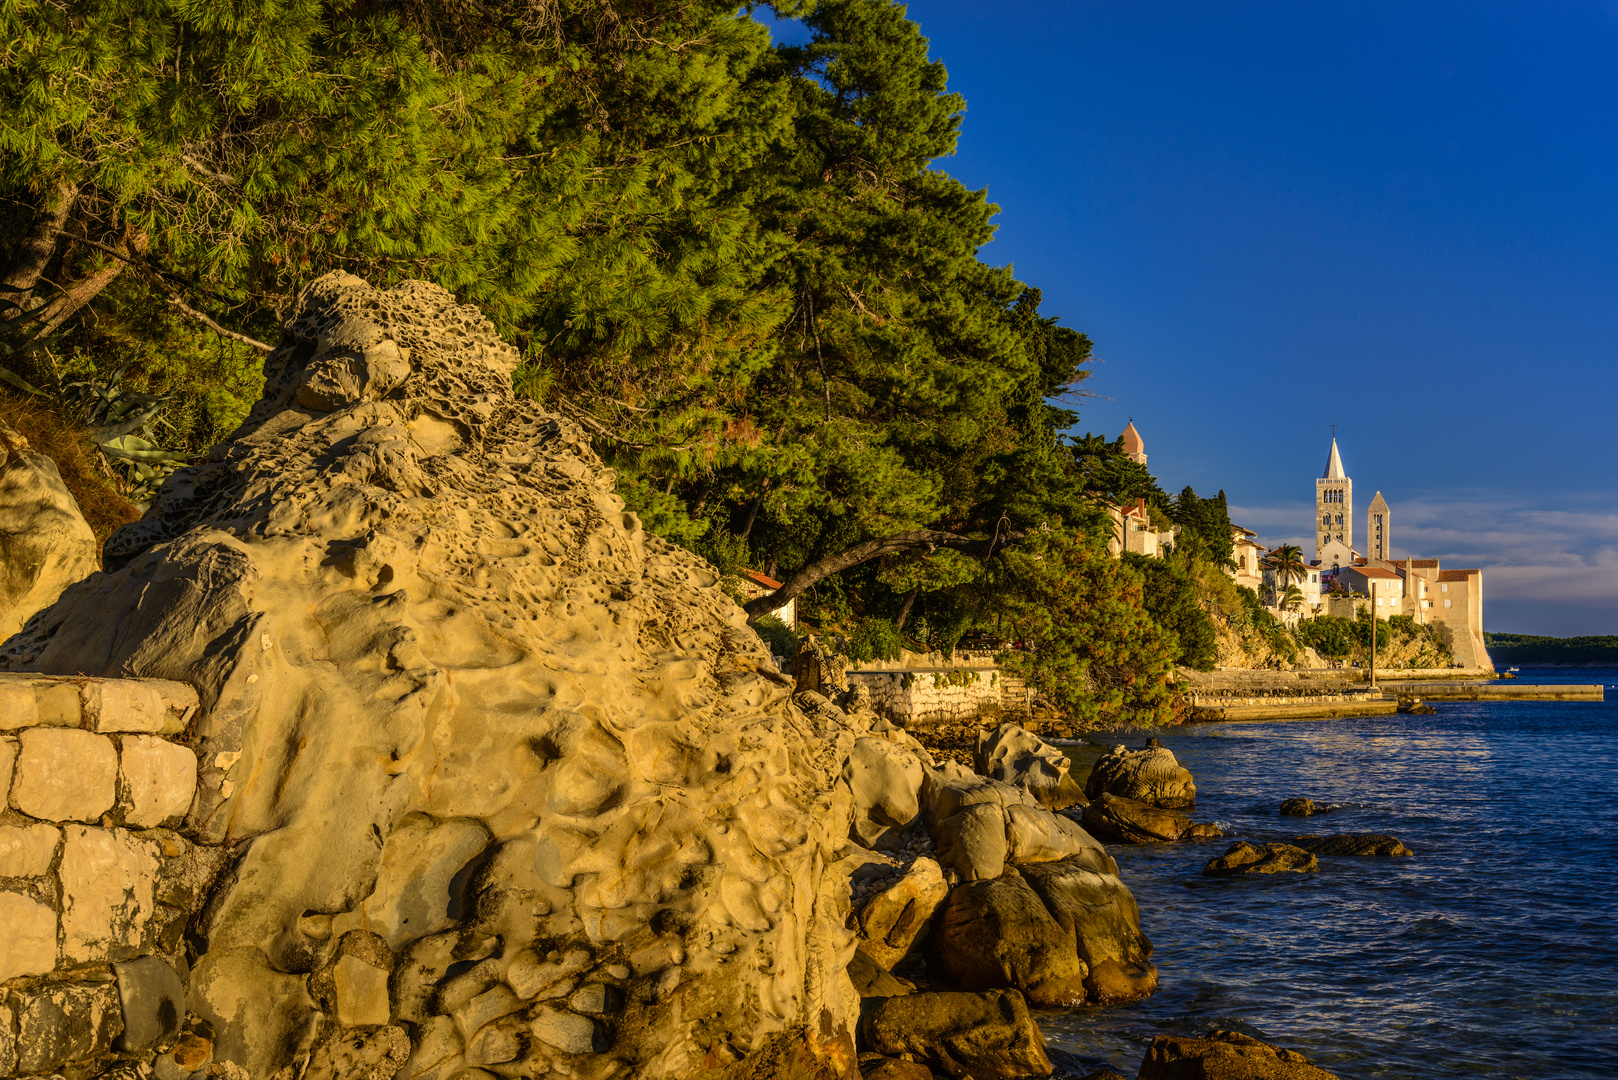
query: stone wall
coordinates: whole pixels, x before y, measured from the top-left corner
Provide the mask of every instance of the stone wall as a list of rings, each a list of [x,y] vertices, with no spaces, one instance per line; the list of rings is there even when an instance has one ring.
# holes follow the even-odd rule
[[[974,719],[982,714],[987,707],[1002,707],[1003,675],[993,667],[949,667],[900,670],[861,670],[848,672],[849,687],[864,686],[870,691],[873,708],[902,727],[923,726]]]
[[[0,1025],[0,1076],[40,1074],[116,1052],[139,1053],[173,1038],[185,1016],[185,926],[224,857],[219,849],[196,844],[183,831],[197,785],[197,760],[179,739],[199,708],[196,694],[184,684],[159,680],[70,678],[0,674],[0,850]]]

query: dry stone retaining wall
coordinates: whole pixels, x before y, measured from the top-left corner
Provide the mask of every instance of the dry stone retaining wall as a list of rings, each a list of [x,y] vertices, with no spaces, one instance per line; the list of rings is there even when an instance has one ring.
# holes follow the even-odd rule
[[[943,669],[850,671],[848,677],[850,686],[865,686],[870,691],[873,708],[902,726],[924,726],[975,719],[991,706],[1001,707],[1003,674],[992,668],[952,668]]]
[[[140,1052],[173,1035],[184,1017],[184,933],[199,896],[223,859],[220,850],[196,844],[184,834],[184,820],[192,808],[198,773],[195,753],[179,739],[199,708],[196,693],[183,683],[149,679],[99,679],[0,674],[0,790],[6,797],[0,816],[0,1039],[0,1076],[46,1072],[113,1051]]]

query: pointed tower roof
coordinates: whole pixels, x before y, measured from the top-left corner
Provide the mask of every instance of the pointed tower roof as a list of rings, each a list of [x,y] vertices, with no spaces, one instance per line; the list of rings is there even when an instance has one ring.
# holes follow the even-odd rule
[[[1143,439],[1131,420],[1122,434],[1123,448],[1126,454],[1141,454],[1145,453]]]
[[[1386,513],[1390,509],[1383,497],[1381,492],[1377,491],[1375,496],[1372,502],[1368,508],[1369,513],[1379,511]]]
[[[1346,479],[1336,439],[1333,437],[1328,462],[1322,478],[1328,479]]]

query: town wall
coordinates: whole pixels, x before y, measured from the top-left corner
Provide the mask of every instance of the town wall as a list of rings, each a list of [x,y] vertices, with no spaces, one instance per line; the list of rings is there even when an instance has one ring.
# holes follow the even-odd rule
[[[191,687],[164,680],[65,678],[0,673],[0,927],[0,1076],[49,1073],[66,1064],[117,1051],[140,1052],[174,1036],[186,1014],[184,933],[188,922],[224,858],[223,851],[193,842],[183,831],[197,787],[197,759],[182,737],[200,707]]]

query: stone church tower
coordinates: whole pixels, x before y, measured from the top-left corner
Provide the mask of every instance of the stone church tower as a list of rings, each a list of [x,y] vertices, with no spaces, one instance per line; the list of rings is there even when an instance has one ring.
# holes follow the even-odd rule
[[[1352,524],[1352,481],[1344,472],[1337,443],[1334,436],[1324,474],[1316,483],[1316,559],[1324,566],[1346,566],[1352,564],[1353,545]]]
[[[1144,450],[1144,443],[1140,434],[1133,424],[1132,418],[1121,436],[1125,453],[1129,459],[1144,466],[1147,462],[1147,456]]]
[[[1391,512],[1380,491],[1377,492],[1367,511],[1367,530],[1368,558],[1386,561],[1391,561]]]

